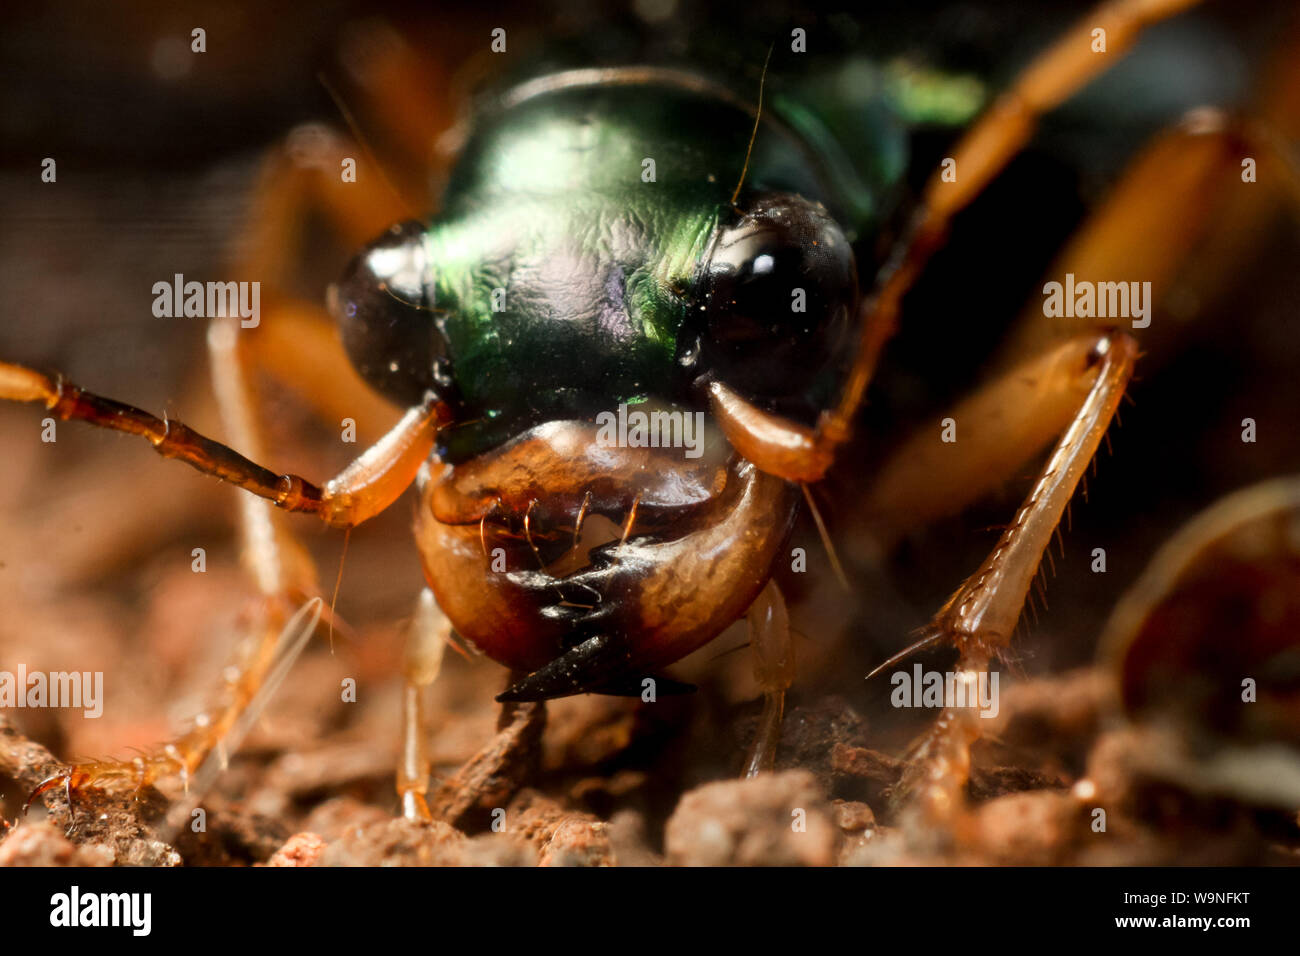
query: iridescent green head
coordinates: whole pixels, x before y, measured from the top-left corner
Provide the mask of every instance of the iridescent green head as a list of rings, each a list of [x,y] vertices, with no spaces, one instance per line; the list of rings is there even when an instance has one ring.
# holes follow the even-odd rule
[[[368,382],[400,404],[414,404],[432,389],[452,408],[456,422],[440,432],[441,455],[452,463],[472,457],[545,420],[590,418],[616,405],[653,399],[687,407],[704,407],[702,384],[714,376],[762,406],[806,419],[828,403],[837,385],[858,288],[850,242],[821,200],[829,201],[822,164],[800,137],[765,117],[754,143],[742,191],[732,205],[754,128],[753,111],[717,87],[665,70],[591,71],[554,75],[516,89],[476,128],[447,189],[442,212],[430,223],[399,224],[358,256],[335,293],[335,309],[350,356]]]

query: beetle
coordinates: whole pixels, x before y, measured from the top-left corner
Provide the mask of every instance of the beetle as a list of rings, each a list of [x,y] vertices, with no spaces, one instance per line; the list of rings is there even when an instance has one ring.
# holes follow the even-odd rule
[[[816,116],[754,106],[719,83],[678,71],[639,67],[567,71],[527,82],[498,98],[466,145],[437,218],[395,226],[358,256],[331,296],[351,361],[373,387],[410,409],[388,435],[324,486],[274,472],[202,435],[17,364],[0,364],[0,397],[43,403],[54,418],[82,420],[149,438],[155,448],[290,510],[349,528],[385,509],[414,481],[422,497],[416,531],[431,591],[420,607],[428,660],[411,670],[414,686],[432,679],[440,639],[452,630],[518,674],[500,699],[527,702],[576,693],[641,693],[647,680],[672,688],[660,672],[748,612],[766,708],[746,771],[770,767],[792,668],[787,614],[770,576],[808,485],[822,479],[846,442],[903,297],[943,239],[949,224],[1026,140],[1036,118],[1105,66],[1083,40],[1104,22],[1118,54],[1144,24],[1184,5],[1106,6],[1049,50],[978,121],[954,151],[955,178],[936,172],[899,242],[883,257],[872,248],[897,189],[897,172],[853,171],[851,158],[816,130]],[[960,419],[987,425],[993,410],[1019,404],[1025,415],[983,439],[998,467],[1014,466],[1057,432],[1064,432],[1027,501],[990,555],[942,610],[922,643],[954,642],[967,669],[981,669],[1009,639],[1044,550],[1122,395],[1137,353],[1131,337],[1092,329],[1027,360],[970,404]],[[232,710],[154,760],[77,766],[47,784],[69,786],[195,769],[257,692],[266,670],[251,669]],[[706,414],[702,456],[692,460],[679,448],[609,447],[599,440],[596,419],[616,404],[659,416]],[[936,807],[952,803],[971,729],[947,712],[917,762],[936,783],[928,798]],[[932,464],[916,455],[882,476],[872,506],[916,515],[952,490],[941,481],[920,491],[915,478]],[[229,323],[217,323],[212,334],[215,361],[237,408],[240,376]],[[425,816],[419,758],[399,776],[408,815]],[[903,130],[886,126],[874,149],[895,149]]]

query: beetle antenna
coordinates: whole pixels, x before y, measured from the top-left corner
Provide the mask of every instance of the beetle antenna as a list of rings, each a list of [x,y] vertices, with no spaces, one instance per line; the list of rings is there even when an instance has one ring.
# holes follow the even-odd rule
[[[367,159],[377,171],[380,179],[402,208],[408,218],[417,215],[412,204],[406,199],[389,178],[367,141],[348,106],[330,82],[323,71],[318,71],[317,79],[330,97]]]
[[[775,41],[769,47],[760,78],[758,102],[754,123],[747,149],[745,159],[740,178],[731,197],[730,204],[734,207],[739,196],[746,176],[754,144],[761,119],[764,87],[767,72]]]
[[[343,569],[350,537],[351,527],[349,526],[345,531],[339,566],[330,606],[328,628],[331,656],[334,652],[334,646],[333,639],[336,602],[340,589]]]
[[[420,302],[413,301],[403,298],[393,291],[386,281],[378,286],[380,290],[396,301],[415,310],[426,312],[432,315],[440,315],[445,314],[445,310],[440,309],[433,306],[427,306]]]
[[[830,536],[807,484],[801,482],[800,485],[819,533],[820,537],[838,581],[846,592],[852,591]]]

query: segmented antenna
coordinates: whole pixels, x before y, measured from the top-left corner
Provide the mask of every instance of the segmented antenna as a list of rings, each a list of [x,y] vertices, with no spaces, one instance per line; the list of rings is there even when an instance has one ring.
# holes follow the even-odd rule
[[[418,214],[414,207],[402,194],[387,175],[360,129],[353,115],[342,98],[328,79],[323,71],[317,73],[316,78],[328,94],[352,133],[353,137],[364,153],[366,158],[378,173],[380,179],[405,211],[405,215],[410,219]]]
[[[740,178],[731,197],[730,204],[734,207],[741,191],[747,172],[761,118],[765,80],[775,43],[773,42],[768,51],[760,78],[760,83],[758,101],[754,123],[748,145],[745,159]]]

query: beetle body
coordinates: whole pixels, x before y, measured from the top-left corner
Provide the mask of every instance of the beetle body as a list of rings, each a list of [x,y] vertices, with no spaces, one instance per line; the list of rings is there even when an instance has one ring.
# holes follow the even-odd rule
[[[532,81],[504,95],[470,138],[451,180],[442,211],[432,222],[398,225],[358,257],[332,298],[349,354],[365,378],[394,400],[411,405],[430,392],[449,409],[423,495],[418,531],[427,577],[458,633],[497,660],[525,673],[556,665],[533,693],[544,696],[581,691],[637,692],[640,676],[694,651],[743,614],[765,583],[794,518],[798,488],[742,459],[707,419],[709,382],[721,381],[767,411],[810,423],[835,398],[855,340],[857,273],[851,242],[869,223],[842,228],[830,211],[863,207],[843,199],[833,160],[780,120],[756,121],[755,112],[720,86],[675,70],[577,70]],[[702,434],[693,458],[654,435],[650,449],[610,446],[596,424],[620,406],[685,432],[698,420]],[[622,531],[602,539],[580,539],[585,521],[600,514]]]

